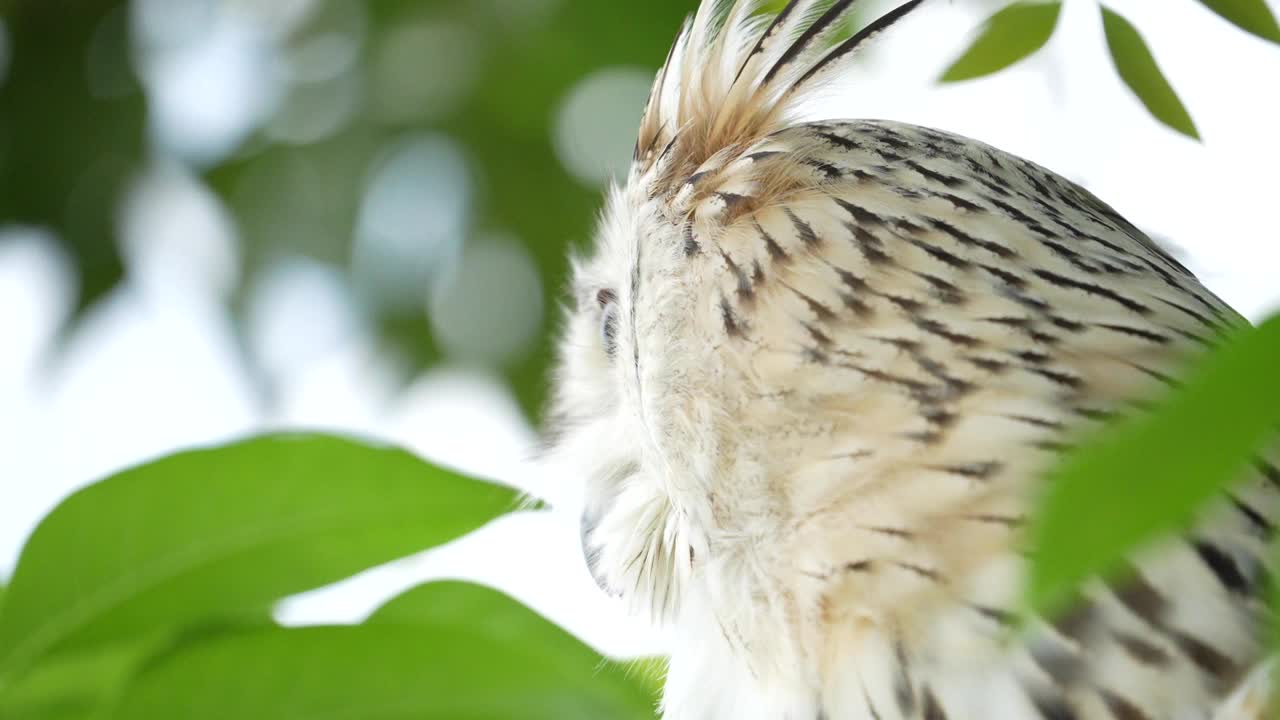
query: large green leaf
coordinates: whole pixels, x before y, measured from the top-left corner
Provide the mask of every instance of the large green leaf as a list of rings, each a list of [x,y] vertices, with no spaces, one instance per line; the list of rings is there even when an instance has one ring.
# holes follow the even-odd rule
[[[224,720],[314,720],[318,718],[360,718],[364,720],[549,720],[653,718],[655,698],[641,683],[541,617],[500,593],[473,585],[452,582],[427,584],[398,597],[361,626],[274,629],[216,638],[165,658],[140,675],[126,692],[114,716],[120,720]]]
[[[215,636],[276,627],[268,613],[254,616],[245,616],[228,622],[214,621],[180,628],[159,627],[116,642],[79,648],[45,657],[14,682],[0,689],[0,720],[68,720],[105,719],[118,700],[122,691],[137,673],[149,663],[184,649],[187,645],[206,641]]]
[[[953,82],[985,76],[1006,68],[1042,48],[1053,34],[1061,8],[1061,2],[1019,2],[999,10],[987,20],[982,31],[965,52],[941,75],[940,82]]]
[[[1280,25],[1264,0],[1199,0],[1203,5],[1243,30],[1273,42],[1280,43]]]
[[[87,718],[102,710],[163,639],[158,636],[147,640],[105,646],[78,653],[69,653],[39,664],[14,685],[5,688],[0,695],[0,720],[58,720],[62,718]]]
[[[1029,586],[1030,602],[1035,609],[1052,609],[1068,599],[1079,583],[1095,574],[1112,570],[1136,545],[1191,522],[1198,510],[1227,484],[1240,479],[1254,455],[1280,434],[1280,381],[1275,373],[1280,364],[1280,316],[1273,317],[1255,329],[1245,327],[1191,369],[1180,386],[1147,411],[1119,420],[1062,460],[1050,476],[1049,488],[1032,535],[1036,552]]]
[[[129,470],[75,493],[43,520],[23,550],[0,616],[0,687],[51,651],[125,639],[158,628],[249,616],[258,617],[276,599],[341,579],[368,567],[453,539],[513,506],[514,496],[510,490],[469,480],[427,464],[403,451],[323,435],[284,434],[257,438],[214,449],[185,452]]]
[[[1158,66],[1145,41],[1136,28],[1124,17],[1104,5],[1102,11],[1105,33],[1110,53],[1119,75],[1155,118],[1169,127],[1194,139],[1199,139],[1199,134],[1188,112]]]

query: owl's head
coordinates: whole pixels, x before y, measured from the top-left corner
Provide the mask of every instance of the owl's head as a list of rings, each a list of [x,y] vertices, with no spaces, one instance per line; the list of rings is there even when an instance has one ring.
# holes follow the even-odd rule
[[[705,0],[679,35],[655,81],[642,117],[632,165],[625,185],[610,190],[590,254],[574,262],[547,431],[547,458],[585,482],[581,531],[588,564],[600,587],[662,617],[676,608],[685,581],[707,560],[715,533],[734,532],[732,518],[751,514],[752,483],[766,477],[762,426],[778,429],[752,400],[772,393],[771,384],[755,382],[752,331],[734,306],[760,277],[760,263],[743,258],[722,241],[733,233],[766,239],[770,213],[791,229],[811,230],[783,208],[826,181],[817,143],[786,138],[800,105],[829,80],[858,47],[922,1],[912,0],[834,47],[827,42],[851,3],[826,6],[815,0],[794,0],[775,16],[757,14],[753,0]]]
[[[679,575],[688,571],[698,555],[689,513],[698,512],[696,498],[709,487],[719,405],[712,387],[719,382],[714,340],[706,331],[708,307],[706,292],[683,249],[681,231],[660,199],[650,199],[640,184],[611,190],[590,254],[574,260],[570,296],[565,305],[555,385],[544,432],[548,461],[585,482],[581,515],[582,541],[587,563],[598,584],[609,594],[620,595],[660,617],[674,609]]]

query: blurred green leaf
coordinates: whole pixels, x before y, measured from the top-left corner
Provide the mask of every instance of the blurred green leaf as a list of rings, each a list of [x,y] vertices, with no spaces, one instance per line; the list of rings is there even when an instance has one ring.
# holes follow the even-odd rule
[[[252,439],[217,448],[183,452],[118,474],[73,494],[40,523],[22,552],[0,618],[0,687],[51,652],[120,640],[157,628],[259,615],[281,597],[339,580],[366,568],[445,542],[473,529],[515,505],[512,491],[470,480],[429,465],[406,452],[323,435],[283,434]]]
[[[1158,66],[1141,34],[1128,20],[1106,6],[1102,6],[1104,29],[1111,57],[1120,76],[1156,119],[1174,130],[1198,140],[1199,134],[1189,114]]]
[[[78,649],[46,657],[11,685],[0,688],[0,720],[68,720],[90,718],[106,718],[127,685],[139,671],[150,663],[184,649],[191,644],[203,642],[220,635],[275,627],[273,619],[266,612],[228,620],[222,619],[182,628],[159,627],[113,643]]]
[[[1241,328],[1190,370],[1181,385],[1147,411],[1115,421],[1087,443],[1065,457],[1049,476],[1048,490],[1032,534],[1036,557],[1031,571],[1029,598],[1034,610],[1057,609],[1079,584],[1095,574],[1111,571],[1138,544],[1190,523],[1198,510],[1228,483],[1239,480],[1252,459],[1280,429],[1280,384],[1275,380],[1280,361],[1280,315],[1255,328]]]
[[[113,717],[122,720],[221,720],[225,718],[282,720],[344,717],[368,720],[548,720],[654,718],[655,699],[648,689],[574,638],[505,595],[473,585],[452,582],[427,584],[396,598],[360,626],[274,629],[212,639],[154,664],[129,687]]]
[[[0,220],[50,228],[77,265],[79,287],[76,308],[80,312],[118,283],[123,274],[116,235],[117,208],[143,158],[145,102],[132,70],[127,7],[118,0],[17,0],[7,5],[5,19],[11,51],[8,73],[0,87]]]
[[[1042,48],[1053,34],[1062,4],[1056,2],[1018,2],[1000,10],[988,18],[982,31],[969,47],[941,76],[940,82],[953,82],[985,76],[1006,68]]]
[[[156,646],[154,640],[105,646],[78,653],[64,655],[39,664],[18,682],[0,692],[0,720],[47,720],[91,717],[105,707]]]
[[[1199,0],[1203,5],[1241,29],[1270,41],[1280,43],[1280,25],[1264,0]]]

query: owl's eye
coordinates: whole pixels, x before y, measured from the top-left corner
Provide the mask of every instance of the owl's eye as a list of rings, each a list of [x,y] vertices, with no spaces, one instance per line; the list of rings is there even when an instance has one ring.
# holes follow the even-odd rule
[[[611,289],[600,289],[597,294],[596,299],[600,309],[600,329],[603,346],[607,355],[612,358],[616,350],[616,332],[618,319],[617,295]]]

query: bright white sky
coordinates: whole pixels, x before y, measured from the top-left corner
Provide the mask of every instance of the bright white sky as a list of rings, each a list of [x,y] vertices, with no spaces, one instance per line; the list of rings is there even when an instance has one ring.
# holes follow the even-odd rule
[[[22,542],[39,518],[70,491],[115,469],[183,447],[219,442],[269,427],[316,427],[369,434],[399,442],[431,459],[525,488],[556,503],[577,485],[561,478],[541,478],[523,459],[533,437],[504,388],[486,376],[445,370],[427,376],[405,393],[393,393],[387,361],[376,355],[368,330],[349,309],[350,288],[325,268],[298,262],[278,269],[261,293],[252,337],[266,357],[279,357],[287,379],[280,408],[264,411],[237,362],[228,319],[218,300],[233,279],[236,240],[218,204],[174,164],[156,170],[126,225],[125,251],[133,280],[96,309],[55,365],[45,353],[68,300],[68,267],[46,238],[32,232],[0,234],[0,334],[6,345],[0,362],[0,526],[0,576],[10,575]],[[970,4],[936,2],[880,45],[841,94],[817,111],[828,116],[892,118],[959,132],[1026,156],[1085,184],[1144,229],[1170,242],[1207,285],[1252,319],[1280,305],[1280,237],[1275,219],[1280,161],[1280,48],[1239,32],[1192,0],[1115,0],[1110,4],[1139,26],[1198,124],[1205,142],[1197,145],[1155,123],[1117,78],[1109,63],[1094,2],[1066,2],[1060,28],[1046,52],[990,79],[941,88],[931,83],[982,17]],[[508,517],[442,550],[394,564],[285,604],[281,616],[288,622],[352,621],[421,578],[447,576],[478,579],[508,590],[610,654],[655,652],[658,640],[597,593],[578,559],[575,519],[553,514]],[[245,87],[244,53],[260,51],[252,42],[223,42],[211,58],[187,68],[222,95],[177,113],[195,119],[235,102],[261,103],[262,88]],[[200,131],[227,138],[241,131],[226,117],[200,125]]]

